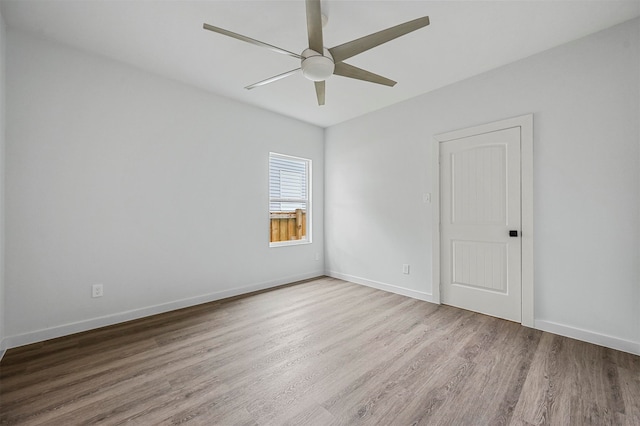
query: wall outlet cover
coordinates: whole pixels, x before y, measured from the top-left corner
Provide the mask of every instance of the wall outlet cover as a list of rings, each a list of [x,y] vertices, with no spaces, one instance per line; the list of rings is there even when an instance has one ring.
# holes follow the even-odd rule
[[[102,297],[103,295],[103,285],[101,284],[94,284],[92,287],[92,296],[93,298]]]

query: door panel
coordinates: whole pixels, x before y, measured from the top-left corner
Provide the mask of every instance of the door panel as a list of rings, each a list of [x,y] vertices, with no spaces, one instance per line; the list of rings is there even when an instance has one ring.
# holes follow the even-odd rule
[[[496,292],[506,293],[507,289],[507,257],[508,249],[507,244],[498,243],[458,241],[452,240],[452,283],[456,285],[479,288]]]
[[[520,236],[521,222],[520,189],[520,127],[506,129],[453,140],[441,143],[441,243],[442,299],[443,303],[519,322],[521,318],[521,241],[519,237],[509,237],[509,230],[516,230]]]

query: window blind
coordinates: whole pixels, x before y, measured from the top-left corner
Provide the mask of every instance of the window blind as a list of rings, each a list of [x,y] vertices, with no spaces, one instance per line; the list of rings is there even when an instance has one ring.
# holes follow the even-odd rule
[[[307,199],[307,161],[275,155],[271,154],[269,160],[269,185],[270,211],[294,211],[297,209],[306,209]]]

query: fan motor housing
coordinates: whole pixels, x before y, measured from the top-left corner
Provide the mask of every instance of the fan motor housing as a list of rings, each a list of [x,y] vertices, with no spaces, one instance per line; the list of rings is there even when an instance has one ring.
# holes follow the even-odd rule
[[[312,81],[323,81],[329,78],[334,73],[335,65],[332,55],[325,47],[323,54],[310,49],[305,49],[300,56],[302,56],[301,67],[303,75],[308,79]]]

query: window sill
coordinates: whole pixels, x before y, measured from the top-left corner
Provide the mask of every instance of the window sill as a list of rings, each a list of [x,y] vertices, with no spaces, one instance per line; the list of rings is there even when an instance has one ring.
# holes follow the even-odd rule
[[[292,240],[277,242],[270,242],[269,245],[270,248],[276,247],[280,247],[291,246],[300,245],[311,244],[311,241],[307,239],[303,240]]]

